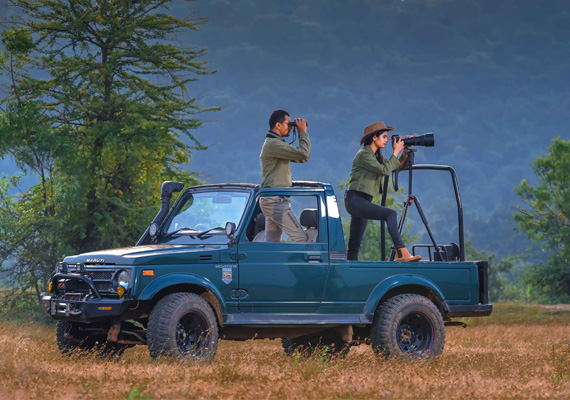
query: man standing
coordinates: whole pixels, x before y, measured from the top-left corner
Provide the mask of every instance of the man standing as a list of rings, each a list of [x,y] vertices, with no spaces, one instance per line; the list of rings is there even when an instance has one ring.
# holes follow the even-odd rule
[[[299,118],[295,118],[295,122],[299,135],[299,146],[297,147],[287,144],[283,138],[289,136],[292,126],[289,114],[283,110],[274,110],[269,119],[269,128],[260,155],[262,179],[261,188],[278,187],[292,187],[292,179],[290,162],[304,163],[308,161],[310,154],[310,143],[306,120]],[[260,206],[265,217],[265,242],[280,242],[284,230],[293,242],[307,242],[307,236],[297,219],[291,207],[290,200],[284,196],[268,196],[260,198]]]

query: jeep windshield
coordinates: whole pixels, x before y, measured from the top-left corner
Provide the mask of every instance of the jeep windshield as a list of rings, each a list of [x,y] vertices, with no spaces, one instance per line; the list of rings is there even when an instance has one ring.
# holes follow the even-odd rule
[[[233,222],[239,227],[250,195],[250,191],[214,190],[191,192],[185,192],[175,206],[171,214],[165,223],[161,232],[160,243],[192,244],[228,244],[228,239],[225,232],[225,226],[227,222]]]

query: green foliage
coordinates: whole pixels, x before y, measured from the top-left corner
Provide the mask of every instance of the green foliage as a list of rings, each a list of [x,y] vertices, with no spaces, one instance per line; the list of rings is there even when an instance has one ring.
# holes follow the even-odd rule
[[[507,300],[513,300],[517,297],[516,294],[517,290],[507,283],[507,279],[500,274],[503,273],[510,272],[513,268],[514,258],[510,257],[499,259],[495,253],[488,253],[484,251],[479,251],[472,245],[470,241],[466,241],[465,246],[465,254],[466,260],[471,260],[475,261],[486,260],[489,264],[489,295],[490,301]]]
[[[533,170],[539,178],[539,184],[531,185],[527,180],[523,180],[516,188],[516,192],[522,199],[525,205],[517,207],[518,213],[514,217],[521,231],[525,233],[529,239],[542,245],[543,250],[548,254],[546,261],[542,264],[531,267],[523,275],[523,282],[528,285],[529,296],[542,301],[559,302],[570,302],[570,223],[567,218],[570,214],[570,190],[568,184],[570,180],[570,140],[562,140],[556,137],[549,149],[549,154],[544,157],[538,157],[532,164]]]
[[[155,398],[154,396],[146,391],[146,385],[143,385],[139,386],[136,385],[132,386],[130,391],[127,396],[123,396],[122,399],[125,400],[151,400]]]
[[[203,124],[196,114],[219,108],[200,105],[186,87],[201,76],[215,72],[202,59],[207,49],[180,46],[175,41],[179,34],[197,29],[207,20],[190,17],[176,18],[167,14],[169,0],[142,0],[135,2],[120,0],[13,0],[8,3],[19,8],[24,18],[13,21],[1,35],[10,83],[0,121],[0,157],[10,156],[25,173],[38,177],[38,182],[28,190],[16,194],[17,180],[3,177],[0,189],[0,230],[0,260],[13,260],[15,267],[9,270],[23,287],[36,287],[39,293],[60,255],[133,244],[157,211],[160,184],[165,180],[180,180],[192,185],[198,182],[191,171],[179,167],[189,161],[192,150],[205,148],[191,132]]]

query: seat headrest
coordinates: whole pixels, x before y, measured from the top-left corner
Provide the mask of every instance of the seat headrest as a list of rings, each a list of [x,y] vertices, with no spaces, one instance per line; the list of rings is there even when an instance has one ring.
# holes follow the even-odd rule
[[[255,235],[261,231],[265,230],[265,217],[263,213],[259,213],[255,219],[255,226],[254,235]]]
[[[300,218],[300,222],[304,227],[309,228],[317,228],[318,226],[318,210],[316,209],[304,209],[301,214]]]

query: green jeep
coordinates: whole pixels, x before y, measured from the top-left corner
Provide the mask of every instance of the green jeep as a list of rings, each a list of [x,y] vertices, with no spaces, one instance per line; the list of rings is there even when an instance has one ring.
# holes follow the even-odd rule
[[[328,183],[295,182],[292,188],[262,188],[253,184],[211,184],[183,189],[184,184],[166,181],[162,186],[162,207],[152,223],[135,246],[70,256],[58,263],[47,293],[42,298],[43,307],[52,318],[58,320],[57,343],[63,353],[78,350],[92,350],[104,355],[120,355],[127,347],[147,344],[152,358],[163,356],[185,360],[213,360],[219,340],[281,339],[286,354],[309,353],[320,347],[332,354],[343,355],[354,345],[369,343],[377,354],[386,357],[430,358],[444,351],[445,325],[460,325],[453,317],[488,316],[493,309],[488,300],[488,262],[464,260],[462,222],[460,226],[460,245],[433,245],[428,260],[417,263],[403,263],[392,261],[347,261],[341,220],[334,190]],[[264,242],[264,220],[258,201],[264,196],[288,196],[309,238],[307,243],[292,243],[285,234],[281,243]],[[171,208],[171,199],[174,192],[181,192]]]

